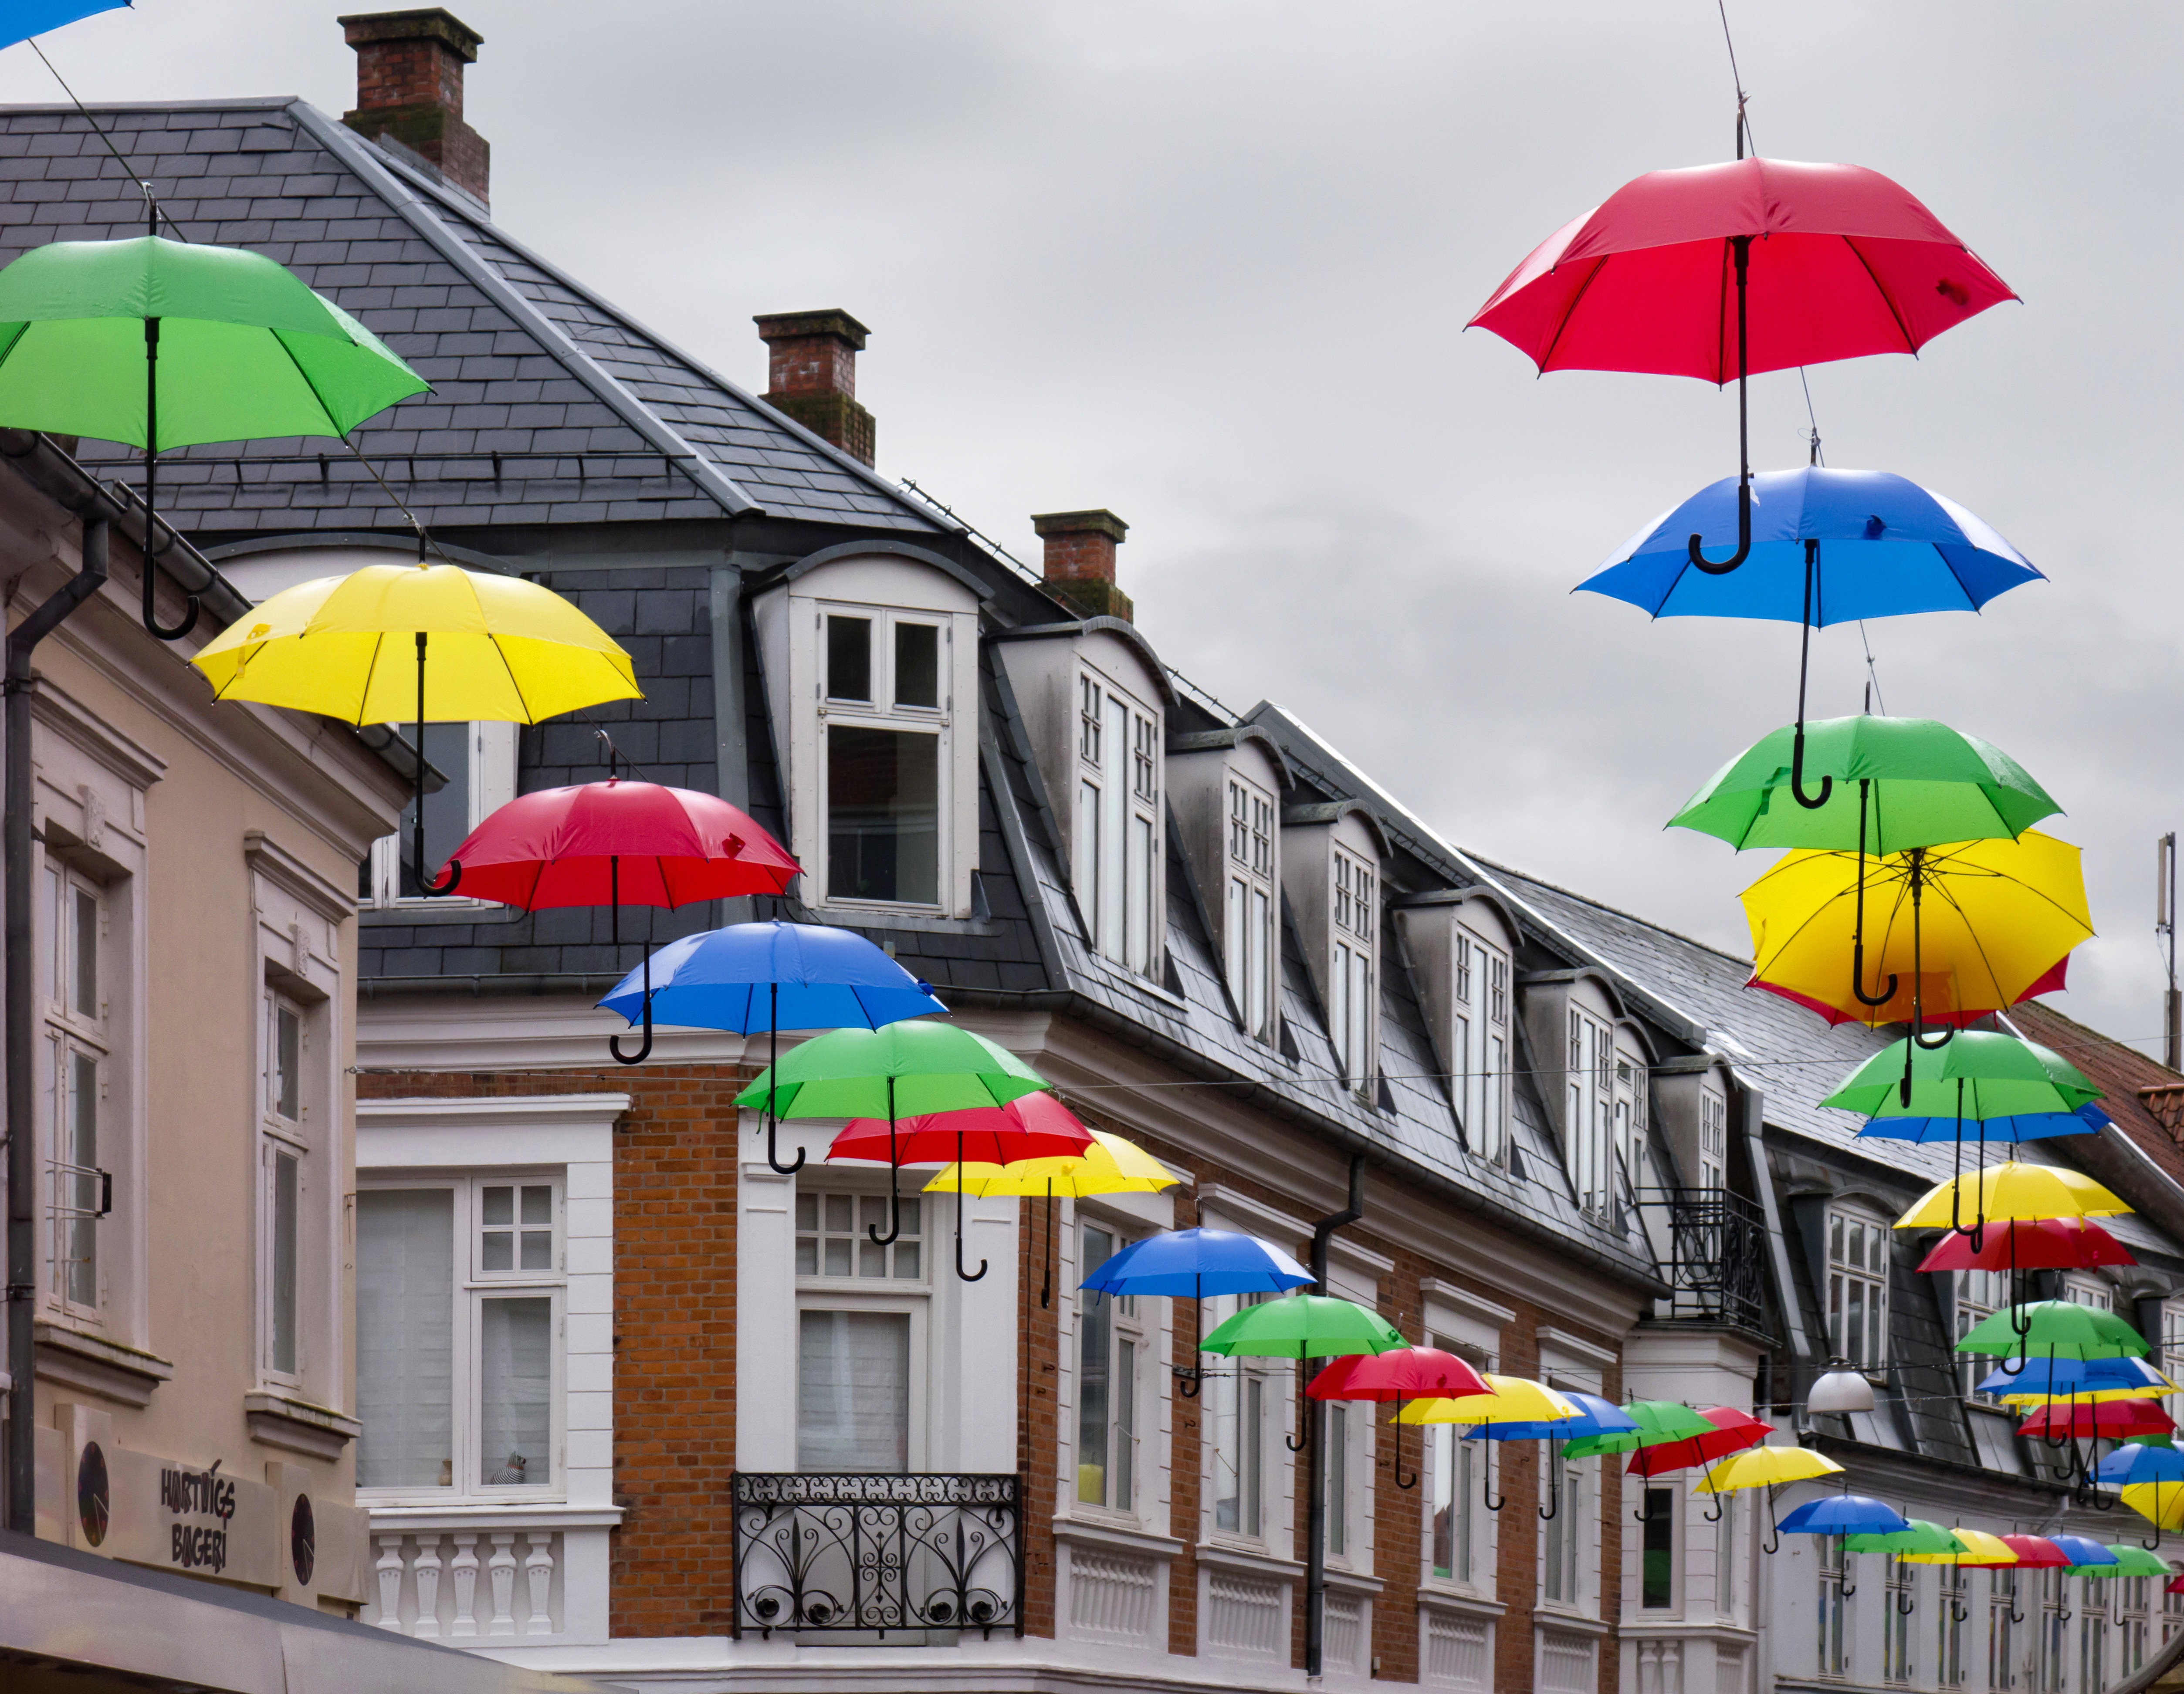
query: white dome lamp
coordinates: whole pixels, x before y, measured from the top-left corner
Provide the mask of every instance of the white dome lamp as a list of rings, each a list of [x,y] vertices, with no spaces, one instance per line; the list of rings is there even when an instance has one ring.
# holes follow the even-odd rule
[[[1850,1368],[1840,1355],[1830,1361],[1830,1368],[1814,1382],[1807,1402],[1807,1413],[1813,1415],[1837,1415],[1875,1411],[1875,1397],[1872,1385],[1862,1372]]]

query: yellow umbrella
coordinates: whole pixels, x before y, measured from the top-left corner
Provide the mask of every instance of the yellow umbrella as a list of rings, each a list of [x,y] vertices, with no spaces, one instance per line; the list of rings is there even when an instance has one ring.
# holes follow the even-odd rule
[[[1992,1223],[2065,1217],[2113,1216],[2129,1212],[2131,1208],[2102,1186],[2073,1169],[2014,1161],[1938,1184],[1912,1206],[1893,1226],[1898,1229],[1951,1227],[1953,1205]],[[1961,1185],[1975,1187],[1977,1210],[1969,1196],[1953,1197]]]
[[[2180,1390],[2164,1378],[2163,1386],[2150,1385],[2123,1388],[2085,1390],[2072,1394],[2028,1394],[2000,1396],[2005,1404],[2016,1408],[2064,1403],[2091,1404],[2137,1399],[2159,1399]]]
[[[1800,1446],[1760,1446],[1730,1456],[1717,1463],[1693,1491],[1719,1494],[1746,1488],[1769,1485],[1841,1473],[1844,1468],[1814,1450]]]
[[[553,591],[516,577],[421,563],[364,566],[345,577],[314,579],[276,593],[216,638],[192,658],[221,699],[248,701],[314,713],[359,725],[415,721],[420,755],[413,845],[415,874],[424,892],[451,894],[456,884],[432,888],[423,854],[423,726],[426,722],[509,721],[530,723],[595,704],[642,697],[628,655],[593,621]]]
[[[2184,1485],[2151,1482],[2124,1485],[2117,1491],[2124,1504],[2164,1530],[2184,1530]]]
[[[1968,842],[1883,855],[1805,850],[1789,851],[1741,895],[1752,933],[1755,982],[1813,1007],[1831,1019],[1878,1026],[2008,1007],[2092,933],[2077,847],[2029,829],[2018,838]]]
[[[1449,1424],[1470,1425],[1564,1421],[1580,1415],[1580,1407],[1557,1390],[1534,1380],[1488,1374],[1482,1376],[1491,1391],[1489,1395],[1421,1400],[1401,1407],[1395,1421],[1407,1424]]]
[[[1943,1553],[1905,1553],[1897,1555],[1902,1563],[1975,1567],[2012,1566],[2019,1562],[2018,1556],[1997,1535],[1958,1526],[1952,1531],[1962,1551]]]

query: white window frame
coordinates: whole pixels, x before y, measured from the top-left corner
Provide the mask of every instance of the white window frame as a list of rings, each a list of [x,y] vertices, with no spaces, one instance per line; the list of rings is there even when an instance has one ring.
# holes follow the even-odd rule
[[[1725,1095],[1710,1081],[1702,1084],[1699,1093],[1698,1188],[1708,1192],[1727,1188],[1728,1150],[1728,1103]]]
[[[825,887],[825,900],[843,909],[940,913],[948,907],[955,846],[953,815],[955,619],[939,611],[835,599],[812,600],[815,621],[816,665],[815,694],[818,715],[816,778],[820,864],[814,872]],[[836,892],[831,886],[831,815],[828,811],[832,729],[836,727],[930,735],[934,740],[934,899],[929,901],[867,898]],[[859,699],[833,695],[829,672],[830,618],[861,620],[870,623],[872,699]],[[903,625],[935,629],[937,704],[930,706],[897,702],[895,629]]]
[[[1081,658],[1076,675],[1077,732],[1073,738],[1072,880],[1092,951],[1134,975],[1158,978],[1165,960],[1165,814],[1162,788],[1162,712]]]
[[[1568,1461],[1560,1442],[1550,1442],[1549,1452],[1541,1453],[1540,1492],[1546,1494],[1552,1468],[1561,1472],[1560,1501],[1555,1517],[1540,1524],[1535,1591],[1540,1612],[1591,1618],[1596,1608],[1598,1504],[1591,1485],[1597,1472],[1595,1460]]]
[[[1474,1154],[1492,1164],[1506,1166],[1511,1138],[1509,1128],[1511,966],[1508,952],[1459,923],[1454,933],[1452,1058],[1457,1074],[1453,1080],[1460,1117]]]
[[[1378,864],[1330,838],[1329,877],[1329,1035],[1344,1078],[1359,1095],[1369,1095],[1377,1073],[1381,987],[1378,973],[1379,898]]]
[[[112,1107],[120,1101],[114,1086],[114,969],[118,961],[109,889],[70,864],[48,853],[42,875],[45,897],[39,903],[47,937],[40,952],[44,992],[45,1142],[43,1195],[49,1225],[43,1262],[50,1303],[70,1318],[100,1323],[108,1307],[109,1277],[103,1240],[120,1140]],[[83,1160],[73,1129],[78,1108],[77,1058],[90,1060],[93,1080],[91,1158]],[[83,900],[92,903],[92,1007],[86,1011],[75,1004],[82,961],[75,919]],[[88,1246],[88,1299],[75,1287],[77,1252]]]
[[[1580,1208],[1598,1216],[1607,1212],[1614,1201],[1613,1114],[1616,1062],[1613,1026],[1574,1001],[1568,1005],[1565,1076],[1566,1164]]]
[[[1885,1563],[1883,1593],[1883,1681],[1892,1686],[1910,1686],[1917,1677],[1917,1632],[1914,1621],[1919,1609],[1919,1567],[1891,1557]],[[1900,1596],[1909,1596],[1912,1606],[1907,1613]]]
[[[1224,971],[1244,1030],[1256,1039],[1270,1042],[1274,1039],[1279,994],[1280,894],[1278,873],[1279,805],[1273,794],[1230,766],[1225,777],[1223,822]]]
[[[1852,1610],[1842,1591],[1850,1578],[1843,1536],[1832,1535],[1817,1537],[1818,1599],[1815,1675],[1830,1682],[1846,1680],[1854,1657],[1854,1643],[1852,1632]]]
[[[469,723],[467,830],[474,830],[492,812],[516,795],[519,726],[513,722],[480,721]],[[493,903],[455,894],[445,897],[421,896],[405,888],[400,852],[410,836],[406,821],[403,829],[374,841],[368,862],[367,890],[360,902],[365,909],[421,908],[476,911]],[[406,744],[415,736],[413,723],[387,726],[401,733]],[[426,731],[443,727],[428,722]]]
[[[800,1423],[800,1347],[801,1315],[807,1311],[900,1313],[908,1317],[905,1438],[905,1470],[913,1473],[927,1468],[930,1447],[928,1413],[933,1366],[933,1350],[935,1223],[940,1213],[939,1197],[919,1194],[914,1184],[901,1197],[904,1206],[918,1205],[919,1274],[913,1279],[894,1276],[893,1243],[886,1278],[861,1274],[861,1259],[853,1258],[850,1276],[824,1274],[806,1274],[793,1264],[795,1314],[789,1333],[790,1440],[794,1442]],[[808,1192],[825,1195],[849,1195],[855,1206],[855,1240],[860,1249],[872,1245],[865,1233],[866,1201],[887,1206],[886,1174],[815,1167],[789,1183],[789,1251],[796,1252],[800,1201]]]
[[[2153,1652],[2151,1621],[2153,1614],[2151,1578],[2141,1576],[2116,1579],[2115,1629],[2119,1677],[2128,1677],[2142,1669]]]
[[[2009,1273],[1974,1270],[1953,1272],[1952,1290],[1956,1341],[1959,1341],[1981,1322],[2009,1303]],[[2002,1364],[2002,1356],[1962,1355],[1959,1365],[1962,1395],[1975,1403],[2000,1408],[2003,1404],[1999,1398],[1977,1392],[1977,1384]]]
[[[1287,1426],[1287,1374],[1273,1368],[1275,1362],[1245,1357],[1224,1359],[1209,1359],[1199,1401],[1206,1438],[1203,1441],[1202,1539],[1212,1543],[1263,1552],[1280,1546],[1288,1529],[1278,1508]],[[1216,1424],[1232,1396],[1237,1439],[1234,1470],[1237,1475],[1238,1522],[1232,1527],[1219,1524],[1220,1492],[1218,1477],[1224,1463],[1223,1433]],[[1202,1336],[1246,1305],[1278,1296],[1223,1295],[1201,1301]],[[1256,1477],[1257,1497],[1254,1500],[1245,1480],[1246,1474]]]
[[[1889,1222],[1861,1206],[1830,1206],[1826,1213],[1825,1251],[1828,1284],[1824,1296],[1831,1356],[1844,1357],[1853,1368],[1878,1373],[1886,1363],[1889,1339],[1891,1261]],[[1853,1316],[1864,1321],[1856,1340],[1847,1334]],[[1852,1267],[1847,1258],[1853,1242],[1860,1247],[1860,1263]]]
[[[2006,1694],[2016,1686],[2019,1641],[2010,1615],[2025,1616],[2019,1609],[2018,1574],[2014,1569],[1998,1568],[1989,1571],[1987,1655],[1987,1686],[1992,1694]]]
[[[1061,1445],[1075,1474],[1065,1506],[1069,1515],[1131,1524],[1144,1523],[1153,1491],[1146,1459],[1158,1450],[1153,1434],[1159,1367],[1159,1314],[1151,1298],[1091,1294],[1079,1290],[1070,1340],[1070,1425]],[[1084,1498],[1084,1354],[1088,1305],[1099,1301],[1107,1320],[1108,1414],[1105,1448],[1100,1457],[1105,1500]],[[1103,1231],[1112,1240],[1110,1256],[1145,1236],[1145,1232],[1080,1206],[1072,1223],[1080,1279],[1097,1265],[1085,1232]],[[1115,1499],[1116,1453],[1121,1442],[1128,1444],[1128,1498]],[[1125,1345],[1132,1350],[1126,1391],[1117,1391],[1125,1378],[1118,1365]]]
[[[1486,1510],[1485,1498],[1491,1443],[1457,1440],[1452,1425],[1419,1425],[1421,1489],[1422,1586],[1460,1596],[1493,1600],[1498,1587],[1498,1514]],[[1485,1344],[1496,1330],[1444,1310],[1438,1322],[1430,1314],[1425,1321],[1429,1345],[1458,1356],[1483,1373],[1498,1369],[1498,1351]],[[1453,1512],[1451,1574],[1439,1575],[1434,1542],[1434,1518],[1443,1498],[1462,1505]]]
[[[319,1196],[312,1143],[326,1114],[314,1084],[326,1039],[315,1028],[322,1020],[298,994],[268,981],[261,998],[258,1142],[259,1179],[257,1279],[258,1357],[260,1377],[267,1383],[299,1389],[310,1366],[309,1253],[323,1245],[314,1225]],[[288,1218],[290,1273],[288,1292],[291,1357],[285,1364],[279,1359],[280,1251],[279,1165],[285,1159],[296,1166]],[[279,1030],[283,1016],[293,1017],[297,1028],[296,1114],[291,1118],[280,1109]]]

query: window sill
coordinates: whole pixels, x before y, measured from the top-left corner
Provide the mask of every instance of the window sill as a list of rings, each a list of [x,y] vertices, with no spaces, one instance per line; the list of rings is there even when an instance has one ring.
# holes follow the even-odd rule
[[[1533,1616],[1536,1624],[1603,1638],[1610,1632],[1609,1624],[1599,1619],[1563,1608],[1557,1602],[1542,1602],[1535,1603]]]
[[[1325,1568],[1323,1574],[1326,1585],[1329,1589],[1340,1592],[1375,1597],[1385,1590],[1385,1580],[1373,1575],[1330,1565]]]
[[[1301,1580],[1306,1572],[1302,1561],[1276,1557],[1257,1550],[1215,1542],[1201,1542],[1196,1548],[1196,1559],[1199,1565],[1228,1569],[1255,1575],[1279,1577],[1288,1580]]]
[[[370,1513],[373,1528],[387,1531],[446,1530],[460,1531],[504,1524],[539,1530],[617,1527],[625,1513],[619,1506],[589,1507],[572,1507],[564,1502],[382,1503],[359,1497],[358,1503]]]
[[[520,909],[457,895],[446,898],[412,898],[385,904],[361,903],[358,913],[365,928],[386,925],[443,924],[507,924],[532,915]]]
[[[348,1444],[361,1435],[361,1423],[339,1412],[292,1397],[276,1390],[245,1394],[242,1403],[250,1438],[268,1446],[331,1462],[339,1460]]]
[[[1178,1539],[1119,1523],[1110,1523],[1083,1518],[1057,1516],[1050,1521],[1050,1531],[1056,1541],[1096,1546],[1165,1560],[1173,1558],[1183,1552],[1184,1544]]]
[[[1420,1586],[1416,1596],[1418,1608],[1483,1619],[1497,1619],[1507,1613],[1507,1604],[1474,1591],[1446,1586]],[[1435,1584],[1446,1583],[1448,1579],[1429,1579]]]
[[[33,1321],[33,1336],[37,1352],[37,1377],[136,1407],[148,1407],[154,1390],[175,1374],[172,1361],[50,1321]]]

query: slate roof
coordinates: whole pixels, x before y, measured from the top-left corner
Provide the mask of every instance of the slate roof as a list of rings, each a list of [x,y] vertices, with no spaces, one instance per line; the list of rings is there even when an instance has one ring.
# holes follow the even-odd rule
[[[367,422],[354,437],[405,504],[435,527],[706,518],[746,511],[914,535],[942,532],[947,526],[906,493],[672,347],[493,226],[460,196],[300,100],[276,98],[91,109],[137,173],[154,182],[163,210],[189,239],[250,247],[288,266],[379,334],[434,387]],[[226,533],[404,526],[387,497],[337,442],[292,440],[194,449],[161,461],[162,498],[182,523]],[[0,107],[0,263],[45,242],[141,235],[146,210],[133,181],[72,108]],[[137,481],[136,455],[86,442],[81,456],[92,468]]]

